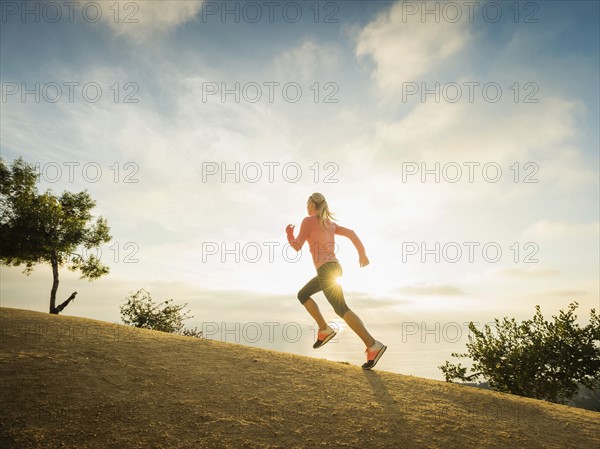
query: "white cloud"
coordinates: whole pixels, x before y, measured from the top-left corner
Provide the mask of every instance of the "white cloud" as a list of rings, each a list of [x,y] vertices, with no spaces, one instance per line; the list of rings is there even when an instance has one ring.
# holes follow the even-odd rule
[[[584,296],[589,294],[590,293],[585,290],[553,290],[555,291],[550,291],[544,294],[544,295],[549,296],[557,296],[561,297],[565,296],[570,297],[575,297]]]
[[[545,98],[544,104],[530,105],[526,108],[498,104],[493,108],[482,100],[472,104],[427,101],[423,103],[419,103],[400,119],[395,121],[381,121],[376,126],[376,137],[373,144],[388,159],[396,157],[406,161],[406,155],[424,159],[429,158],[435,161],[451,161],[457,158],[476,158],[480,160],[483,155],[490,161],[500,162],[512,161],[534,156],[536,160],[544,156],[551,160],[560,149],[560,159],[569,157],[563,147],[576,133],[573,117],[576,107],[575,103],[559,98]],[[572,162],[579,162],[571,156]]]
[[[140,1],[136,2],[124,1],[111,2],[111,11],[104,11],[101,21],[113,30],[117,36],[123,36],[131,39],[136,42],[140,43],[155,37],[162,37],[179,26],[193,19],[202,7],[203,0],[188,0],[184,1]],[[115,11],[119,11],[119,16],[115,17]]]
[[[289,80],[295,80],[308,83],[322,80],[328,76],[335,74],[340,62],[341,57],[341,53],[340,49],[332,45],[322,45],[317,43],[312,40],[307,40],[299,46],[290,49],[278,55],[273,62],[275,72],[279,78]]]
[[[540,267],[529,267],[525,268],[517,267],[499,267],[490,271],[489,274],[496,277],[515,278],[528,278],[533,279],[543,277],[543,278],[556,276],[560,273],[555,269]]]
[[[592,223],[573,223],[545,220],[541,220],[536,222],[523,231],[523,238],[540,239],[562,239],[575,237],[583,239],[594,239],[597,241],[600,234],[600,223],[596,222]]]
[[[371,56],[376,64],[376,68],[373,75],[379,88],[390,93],[397,92],[401,87],[402,82],[418,80],[429,71],[435,68],[439,69],[439,65],[466,47],[470,39],[465,20],[454,23],[443,21],[437,23],[432,20],[422,21],[420,15],[404,17],[404,2],[397,2],[388,11],[381,14],[373,21],[363,28],[358,37],[356,48],[357,57]]]
[[[398,288],[396,291],[403,294],[414,295],[450,296],[461,295],[467,294],[464,291],[457,287],[449,284],[437,283],[419,283],[421,284],[406,285]]]

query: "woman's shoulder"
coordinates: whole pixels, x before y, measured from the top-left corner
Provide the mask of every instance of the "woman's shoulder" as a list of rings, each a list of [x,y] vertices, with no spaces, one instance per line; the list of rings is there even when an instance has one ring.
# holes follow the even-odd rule
[[[303,225],[312,227],[319,223],[318,217],[316,216],[307,216],[303,219],[302,224]]]

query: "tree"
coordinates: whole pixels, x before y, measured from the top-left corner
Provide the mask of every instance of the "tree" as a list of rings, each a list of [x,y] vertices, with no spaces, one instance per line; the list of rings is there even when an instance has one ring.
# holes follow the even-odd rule
[[[192,317],[189,310],[182,312],[188,303],[181,305],[174,304],[172,298],[156,305],[149,292],[144,289],[140,289],[135,293],[131,293],[126,299],[126,303],[120,307],[122,321],[126,324],[141,328],[143,328],[188,336],[202,337],[202,332],[196,329],[185,329],[183,321]]]
[[[36,175],[34,167],[26,163],[22,158],[18,158],[9,169],[0,158],[0,239],[2,243],[0,250],[0,263],[10,266],[25,265],[23,273],[29,275],[36,264],[49,263],[52,269],[53,281],[50,296],[50,313],[58,314],[74,299],[77,292],[73,292],[66,300],[56,307],[56,296],[59,284],[59,268],[66,264],[70,271],[81,271],[81,277],[91,281],[109,273],[109,268],[101,264],[99,258],[92,254],[88,256],[74,252],[80,247],[86,250],[97,248],[104,243],[110,241],[109,228],[105,219],[99,216],[94,223],[90,211],[96,204],[87,192],[73,193],[66,191],[58,198],[49,190],[39,195],[36,186]]]
[[[580,383],[593,390],[600,378],[600,318],[592,308],[590,322],[585,328],[574,322],[578,317],[574,314],[579,304],[573,301],[566,312],[561,310],[559,316],[553,316],[554,322],[545,321],[537,304],[534,318],[518,323],[513,319],[504,318],[502,322],[495,318],[496,334],[487,324],[481,332],[470,322],[469,327],[471,332],[467,345],[468,353],[464,354],[451,353],[453,357],[470,357],[474,362],[470,371],[474,374],[467,375],[467,368],[447,362],[440,367],[448,383],[455,379],[467,381],[483,376],[493,390],[560,403],[567,403],[577,392]]]

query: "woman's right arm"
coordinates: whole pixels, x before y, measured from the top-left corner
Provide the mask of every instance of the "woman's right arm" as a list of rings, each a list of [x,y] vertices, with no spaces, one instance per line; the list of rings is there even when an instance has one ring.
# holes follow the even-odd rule
[[[362,268],[370,263],[369,262],[364,246],[361,241],[357,235],[353,230],[336,225],[335,235],[336,234],[349,238],[352,242],[357,250],[359,255],[359,263]]]

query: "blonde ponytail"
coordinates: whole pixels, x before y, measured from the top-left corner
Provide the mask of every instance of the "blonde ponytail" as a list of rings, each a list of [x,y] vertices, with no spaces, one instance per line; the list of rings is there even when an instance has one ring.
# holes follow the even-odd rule
[[[320,193],[313,193],[308,199],[313,202],[318,215],[321,228],[324,229],[331,221],[335,220],[334,214],[330,212],[327,202],[324,196]]]

